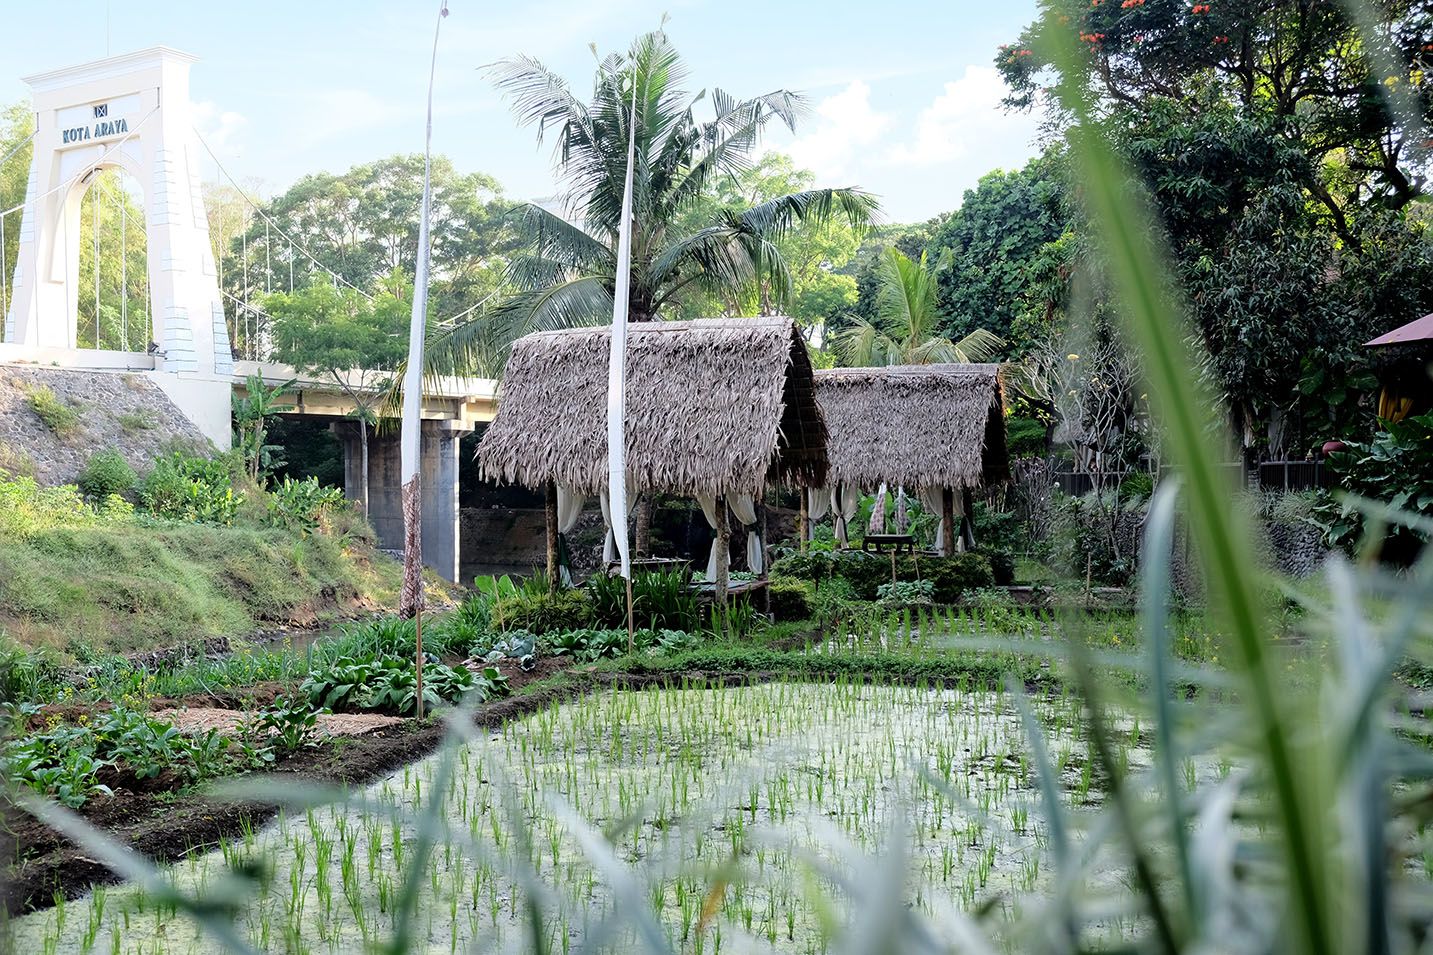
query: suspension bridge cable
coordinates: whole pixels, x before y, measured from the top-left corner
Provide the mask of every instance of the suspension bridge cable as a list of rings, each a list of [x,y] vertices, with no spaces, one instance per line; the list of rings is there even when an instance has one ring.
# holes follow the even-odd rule
[[[36,128],[7,154],[3,159],[0,159],[0,166],[2,166],[17,154],[22,149],[34,139],[38,132],[38,128]]]
[[[329,273],[335,284],[340,282],[372,302],[373,297],[326,266],[291,236],[261,208],[250,199],[236,180],[222,164],[205,139],[195,129],[194,134],[204,148],[214,160],[216,165],[244,199],[272,229],[323,271]]]
[[[97,159],[45,193],[34,197],[28,197],[18,205],[5,210],[0,210],[0,218],[23,209],[55,194],[66,190],[98,168],[106,164],[107,160],[126,142],[137,133],[142,126],[159,111],[159,107],[154,107],[121,138],[109,144]]]

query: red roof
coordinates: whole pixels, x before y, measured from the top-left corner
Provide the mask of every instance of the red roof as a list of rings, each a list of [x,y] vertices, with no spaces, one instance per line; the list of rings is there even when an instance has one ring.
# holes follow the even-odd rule
[[[1394,345],[1423,341],[1433,341],[1433,313],[1424,316],[1365,343],[1365,347],[1374,347]]]

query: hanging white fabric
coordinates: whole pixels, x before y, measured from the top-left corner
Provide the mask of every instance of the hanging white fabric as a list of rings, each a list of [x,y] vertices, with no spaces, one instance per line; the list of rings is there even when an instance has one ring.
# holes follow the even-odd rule
[[[581,494],[566,486],[557,485],[557,530],[560,535],[564,535],[573,529],[583,510],[586,499],[585,495]],[[559,562],[559,575],[563,585],[570,587],[573,581],[571,571],[566,560]]]
[[[824,518],[831,508],[833,489],[822,486],[822,488],[810,488],[805,491],[808,503],[808,518],[810,522],[814,523]]]
[[[935,535],[934,549],[938,555],[944,556],[944,527],[942,497],[942,487],[925,487],[917,489],[917,496],[922,506],[926,511],[935,515],[937,520]]]
[[[621,576],[631,579],[630,550],[625,532],[628,507],[625,456],[626,345],[630,287],[630,271],[634,166],[636,129],[636,74],[634,70],[631,111],[629,117],[629,138],[619,233],[614,289],[614,304],[610,343],[607,404],[608,489],[611,526],[623,529],[624,533],[615,536],[616,548],[619,555]]]
[[[732,512],[741,524],[748,528],[746,550],[748,569],[754,574],[760,576],[763,571],[763,548],[759,533],[756,528],[757,517],[754,498],[750,495],[737,495],[729,499]]]
[[[884,534],[886,526],[886,505],[888,494],[887,484],[881,482],[873,504],[867,530],[867,534]]]
[[[696,498],[710,527],[715,530],[717,526],[717,519],[716,498],[712,495],[697,495]],[[718,554],[718,541],[714,538],[710,551],[705,573],[706,580],[711,581],[715,580]]]
[[[604,568],[611,562],[616,551],[616,538],[613,526],[607,492],[603,491],[599,496],[599,501],[605,528],[603,551]]]
[[[895,534],[906,534],[908,530],[907,496],[904,487],[902,486],[897,488],[895,515]]]
[[[836,514],[836,535],[838,540],[843,547],[849,545],[849,535],[848,530],[850,522],[855,516],[859,506],[860,496],[860,488],[844,483],[838,485],[832,496],[832,505]]]
[[[582,512],[586,502],[586,496],[577,492],[567,486],[557,485],[557,524],[559,533],[568,533],[574,527]],[[604,506],[604,519],[606,519],[606,510]]]

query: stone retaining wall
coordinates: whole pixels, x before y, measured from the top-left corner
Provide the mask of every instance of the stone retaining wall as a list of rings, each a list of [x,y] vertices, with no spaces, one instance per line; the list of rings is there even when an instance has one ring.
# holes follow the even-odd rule
[[[210,452],[214,449],[202,433],[155,384],[142,374],[0,364],[0,468],[15,474],[33,477],[43,485],[73,483],[92,453],[112,447],[120,451],[138,474],[147,471],[156,457],[172,448]],[[79,416],[74,430],[58,435],[31,409],[30,396],[45,387]]]

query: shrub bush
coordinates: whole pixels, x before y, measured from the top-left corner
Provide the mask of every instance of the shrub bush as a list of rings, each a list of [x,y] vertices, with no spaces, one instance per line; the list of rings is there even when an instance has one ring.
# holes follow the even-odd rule
[[[492,608],[492,624],[499,630],[523,629],[540,635],[553,631],[586,629],[593,624],[593,605],[590,596],[583,590],[569,589],[551,593],[518,593],[499,598]]]
[[[39,486],[33,478],[23,477],[8,481],[0,479],[0,539],[23,540],[43,531],[59,528],[74,528],[95,526],[103,522],[104,516],[87,505],[73,485],[47,487]]]
[[[934,584],[928,579],[884,583],[878,587],[878,603],[885,606],[905,607],[920,605],[928,605],[933,602]]]
[[[995,584],[1002,586],[1009,586],[1015,583],[1015,569],[1016,565],[1014,556],[1006,551],[998,550],[987,550],[983,548],[976,553],[981,553],[989,560],[991,567]]]
[[[808,582],[790,577],[774,577],[769,580],[768,590],[772,615],[776,621],[794,621],[808,619],[812,614],[813,585]]]
[[[122,454],[117,449],[108,449],[92,454],[77,479],[77,484],[81,491],[92,499],[101,500],[112,495],[124,495],[133,489],[137,476]]]
[[[31,409],[56,436],[63,438],[72,436],[79,429],[80,419],[78,411],[70,404],[60,399],[48,386],[37,386],[28,392],[27,401]]]
[[[310,477],[297,482],[287,475],[281,483],[273,487],[267,503],[269,519],[272,524],[308,533],[325,528],[330,514],[345,504],[342,489],[321,486],[316,478]]]
[[[243,496],[233,493],[231,465],[223,458],[211,459],[174,452],[157,460],[154,467],[139,486],[139,496],[146,509],[157,517],[201,523],[231,525],[244,501]]]
[[[1037,419],[1012,416],[1006,420],[1007,444],[1009,455],[1013,458],[1042,456],[1047,450],[1047,429],[1045,424]]]
[[[849,582],[861,600],[874,600],[877,596],[877,589],[880,585],[891,581],[891,563],[889,555],[855,550],[835,551],[830,557],[832,575],[840,577]],[[915,579],[913,571],[909,577],[902,578],[899,566],[902,559],[908,563],[912,558],[906,557],[898,560],[898,579]]]
[[[772,578],[784,577],[813,582],[818,582],[831,576],[832,560],[832,553],[823,551],[810,550],[806,552],[797,552],[781,558],[772,563],[769,572]]]

